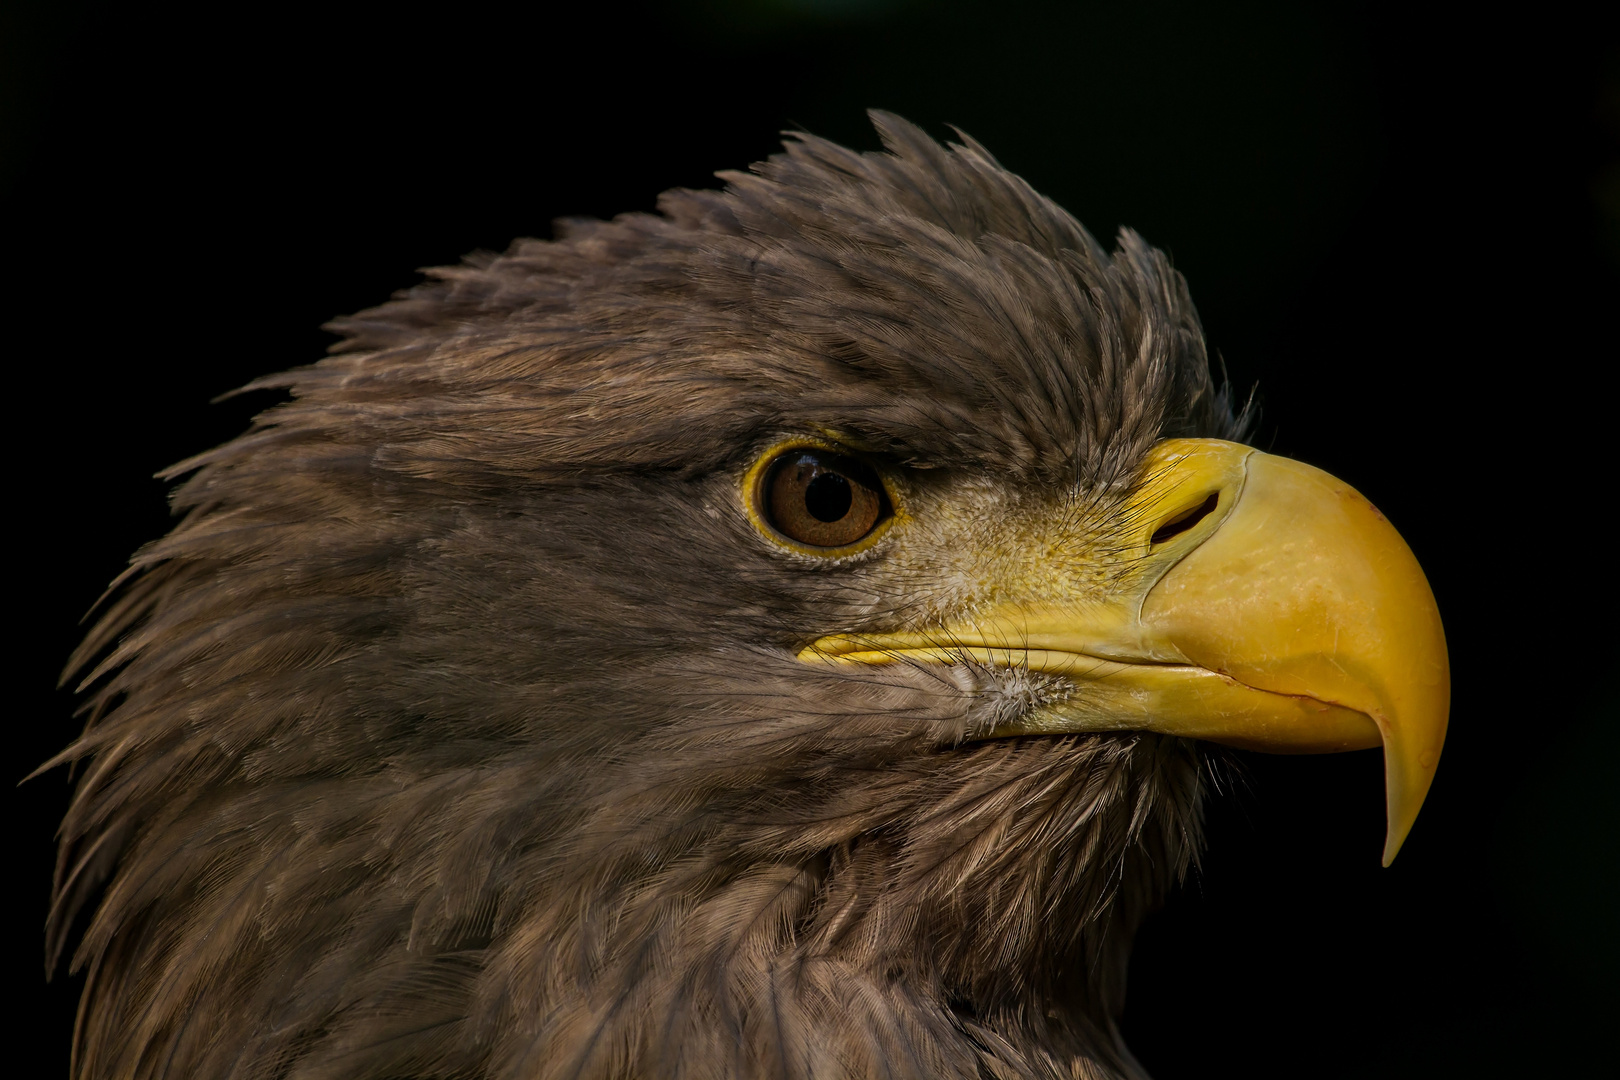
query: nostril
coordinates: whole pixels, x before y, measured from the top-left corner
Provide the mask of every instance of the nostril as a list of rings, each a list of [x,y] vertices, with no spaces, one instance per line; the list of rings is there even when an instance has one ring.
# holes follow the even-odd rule
[[[1217,508],[1220,493],[1216,492],[1210,494],[1203,502],[1193,507],[1182,511],[1164,522],[1151,536],[1150,545],[1158,545],[1194,527]]]

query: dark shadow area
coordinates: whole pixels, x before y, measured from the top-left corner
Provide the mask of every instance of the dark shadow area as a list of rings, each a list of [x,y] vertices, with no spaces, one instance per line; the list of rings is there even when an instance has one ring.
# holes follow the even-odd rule
[[[1449,631],[1455,693],[1447,751],[1423,814],[1394,867],[1381,870],[1382,772],[1376,753],[1300,759],[1245,756],[1212,805],[1204,866],[1142,932],[1124,1024],[1131,1046],[1157,1078],[1598,1075],[1609,1060],[1617,974],[1616,579],[1608,536],[1620,269],[1620,35],[1582,8],[1540,4],[1503,23],[1363,4],[1025,3],[1002,0],[674,0],[665,3],[535,6],[516,16],[470,7],[289,16],[279,8],[169,12],[125,5],[15,5],[5,14],[2,168],[14,472],[10,567],[21,692],[7,761],[15,783],[77,733],[71,694],[53,688],[84,614],[134,550],[169,527],[158,470],[237,434],[272,394],[209,401],[259,375],[318,360],[330,339],[319,326],[415,282],[417,269],[548,232],[552,218],[651,209],[661,189],[702,185],[771,153],[787,127],[874,149],[866,107],[897,111],[944,138],[956,124],[1108,241],[1125,224],[1173,254],[1235,385],[1259,388],[1259,445],[1325,467],[1365,492],[1399,528],[1428,572]],[[10,802],[13,926],[5,944],[21,1075],[64,1076],[79,979],[41,971],[53,840],[70,788],[61,769],[15,789]]]

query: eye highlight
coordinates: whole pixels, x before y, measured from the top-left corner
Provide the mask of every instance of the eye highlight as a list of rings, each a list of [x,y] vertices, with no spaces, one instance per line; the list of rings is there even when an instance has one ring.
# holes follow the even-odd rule
[[[780,537],[821,554],[846,554],[845,550],[872,536],[893,513],[881,480],[870,466],[852,457],[817,447],[797,446],[785,450],[768,459],[753,494],[756,514],[763,524]]]

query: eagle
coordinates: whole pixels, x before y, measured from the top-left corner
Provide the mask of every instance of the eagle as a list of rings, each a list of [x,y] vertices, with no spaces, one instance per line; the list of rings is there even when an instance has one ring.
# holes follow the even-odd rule
[[[872,113],[884,149],[860,153],[806,133],[716,190],[669,190],[653,212],[558,222],[555,236],[472,257],[332,327],[342,340],[319,362],[249,384],[284,392],[242,435],[173,468],[173,531],[140,550],[100,603],[68,670],[84,696],[85,732],[50,763],[79,771],[61,838],[45,951],[86,972],[70,1065],[76,1078],[503,1078],[1142,1078],[1118,1028],[1132,933],[1197,859],[1211,767],[1231,746],[1287,753],[1384,748],[1390,860],[1411,827],[1436,767],[1450,707],[1446,641],[1417,560],[1373,504],[1325,472],[1244,444],[1253,416],[1215,376],[1184,278],[1129,229],[1111,251],[966,135],[942,144],[895,115]]]

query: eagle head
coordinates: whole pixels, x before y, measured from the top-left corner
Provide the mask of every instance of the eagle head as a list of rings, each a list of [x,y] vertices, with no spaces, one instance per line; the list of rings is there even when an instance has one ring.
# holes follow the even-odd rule
[[[91,911],[73,961],[88,971],[74,1051],[77,1077],[1139,1077],[1117,1029],[1132,931],[1196,856],[1208,745],[1299,751],[1386,748],[1391,858],[1425,795],[1445,731],[1448,685],[1444,639],[1424,576],[1400,538],[1368,501],[1324,472],[1243,446],[1245,416],[1214,380],[1184,279],[1129,230],[1111,252],[972,141],[943,147],[897,117],[873,114],[887,150],[863,155],[806,135],[718,191],[669,191],[655,213],[559,223],[559,235],[429,272],[430,282],[333,325],[344,339],[323,362],[258,382],[290,394],[237,439],[175,467],[177,526],[134,558],[72,663],[86,685],[87,732],[59,758],[84,770],[64,826],[49,949],[54,964],[81,909]]]

